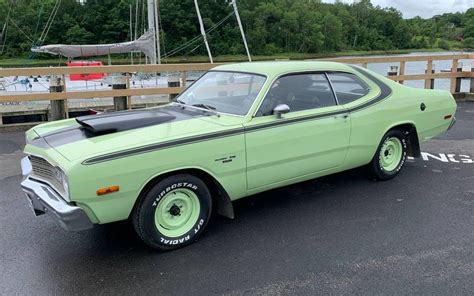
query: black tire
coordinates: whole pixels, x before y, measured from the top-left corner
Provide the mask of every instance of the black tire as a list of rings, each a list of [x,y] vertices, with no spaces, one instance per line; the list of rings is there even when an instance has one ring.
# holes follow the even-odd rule
[[[397,129],[394,129],[387,132],[382,139],[376,152],[371,162],[368,166],[372,177],[378,180],[389,180],[397,176],[400,171],[403,167],[406,161],[407,155],[407,140],[405,134],[401,131]],[[401,144],[401,156],[398,161],[393,162],[392,168],[391,166],[389,171],[384,166],[383,162],[382,157],[388,153],[387,150],[382,151],[387,141],[392,141],[396,142],[397,141],[392,139],[398,139]]]
[[[135,208],[132,214],[132,223],[139,237],[149,246],[155,249],[165,251],[177,249],[185,246],[197,240],[199,236],[203,233],[208,223],[212,213],[212,200],[210,192],[205,183],[195,176],[184,174],[180,174],[165,178],[153,186],[141,199]],[[188,232],[175,236],[166,236],[159,228],[163,229],[162,225],[157,226],[155,219],[155,212],[164,205],[159,205],[168,201],[164,198],[170,194],[176,194],[176,190],[184,191],[189,190],[197,196],[199,205],[199,209],[196,221]],[[172,213],[170,208],[169,213],[174,216],[181,215],[175,211]]]

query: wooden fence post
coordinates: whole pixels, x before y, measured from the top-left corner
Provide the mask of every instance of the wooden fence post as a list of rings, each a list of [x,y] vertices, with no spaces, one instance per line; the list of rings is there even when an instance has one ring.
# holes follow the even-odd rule
[[[470,82],[470,88],[469,92],[472,93],[474,93],[474,77],[471,77]],[[471,68],[471,73],[474,73],[474,67]]]
[[[182,86],[182,87],[186,88],[187,84],[187,72],[185,71],[183,71],[181,76],[182,84],[181,82]]]
[[[457,79],[455,78],[451,78],[450,87],[450,91],[452,94],[456,93],[456,83]],[[451,70],[452,73],[456,73],[458,68],[458,59],[453,59]]]
[[[133,80],[132,74],[127,72],[126,75],[126,89],[130,89],[131,85],[130,86],[130,82],[131,78]],[[127,109],[130,110],[132,109],[132,96],[130,95],[131,96],[127,96]]]
[[[168,77],[168,87],[179,87],[180,85],[180,77],[176,75],[173,75]],[[169,101],[171,101],[178,95],[176,94],[170,94],[169,97]]]
[[[127,79],[124,75],[120,75],[118,76],[113,76],[112,79],[112,88],[113,90],[122,89],[127,89]],[[113,98],[115,111],[117,111],[126,110],[128,106],[127,105],[127,97],[125,96],[118,96],[120,97],[115,97]]]
[[[69,118],[68,100],[64,100],[65,117],[66,119]],[[64,74],[62,75],[63,87],[63,92],[65,92],[67,91],[66,80],[66,75]]]
[[[51,109],[48,117],[49,121],[61,120],[66,118],[66,109],[65,100],[51,100],[50,103]],[[54,93],[63,92],[64,88],[64,82],[62,78],[63,77],[53,75],[50,79],[50,93]]]
[[[405,69],[406,63],[405,61],[401,61],[400,63],[399,74],[400,76],[405,75]],[[404,80],[400,80],[399,82],[400,84],[404,84]]]
[[[461,87],[462,79],[463,78],[460,77],[456,78],[455,94],[456,93],[460,93],[461,91]],[[462,72],[462,65],[459,65],[456,70],[458,71],[456,72]]]
[[[434,89],[434,79],[425,79],[425,83],[424,88],[427,89]],[[429,60],[427,64],[427,69],[425,72],[426,74],[435,73],[435,72],[433,69],[433,61],[431,60]]]

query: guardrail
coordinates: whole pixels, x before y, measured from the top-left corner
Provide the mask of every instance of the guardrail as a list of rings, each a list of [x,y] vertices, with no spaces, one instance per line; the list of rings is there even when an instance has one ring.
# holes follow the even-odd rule
[[[8,68],[0,69],[0,77],[23,76],[58,76],[63,83],[59,89],[51,87],[50,92],[13,94],[0,95],[0,103],[7,102],[21,102],[47,100],[51,102],[51,110],[58,103],[72,99],[114,98],[126,98],[126,108],[132,108],[130,97],[135,96],[162,95],[177,95],[185,89],[187,73],[191,71],[206,71],[221,64],[201,63],[197,64],[172,64],[150,65],[128,65],[73,67],[47,67],[25,68]],[[471,78],[470,92],[474,94],[474,68],[469,71],[464,71],[459,68],[459,60],[474,60],[474,54],[451,54],[447,55],[394,56],[377,57],[331,58],[319,59],[327,61],[333,61],[352,64],[359,64],[366,68],[369,64],[380,63],[398,63],[397,69],[388,73],[388,77],[393,80],[402,83],[409,80],[425,80],[424,88],[433,88],[434,79],[450,79],[450,91],[455,94],[460,92],[460,79]],[[123,89],[101,90],[88,90],[72,91],[68,90],[66,76],[73,74],[92,74],[95,73],[105,73],[110,74],[121,73],[125,81]],[[163,73],[166,72],[179,73],[181,84],[166,87],[130,88],[130,76],[135,73]],[[426,69],[425,73],[407,75],[405,71],[407,62],[426,62]],[[432,61],[447,60],[451,61],[451,69],[447,72],[434,73]],[[68,113],[67,104],[63,104],[65,109],[60,112],[66,117]],[[60,113],[59,117],[52,116],[57,119],[63,118]],[[0,113],[0,126],[2,122]]]

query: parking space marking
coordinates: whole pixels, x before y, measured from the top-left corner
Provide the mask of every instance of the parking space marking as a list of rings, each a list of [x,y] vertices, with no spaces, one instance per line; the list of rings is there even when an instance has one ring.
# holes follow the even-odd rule
[[[421,159],[424,161],[437,161],[447,163],[457,163],[470,164],[474,163],[474,161],[471,156],[466,154],[444,153],[435,153],[421,152]],[[409,156],[408,159],[410,160],[414,160],[414,158]]]

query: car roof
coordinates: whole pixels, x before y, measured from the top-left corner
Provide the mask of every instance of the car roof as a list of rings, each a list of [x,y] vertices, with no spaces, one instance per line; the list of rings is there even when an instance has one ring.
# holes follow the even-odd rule
[[[228,71],[248,72],[253,73],[262,74],[266,76],[277,76],[285,73],[305,71],[351,71],[351,69],[348,65],[336,62],[316,61],[270,61],[266,62],[251,62],[227,64],[215,67],[211,70]]]

